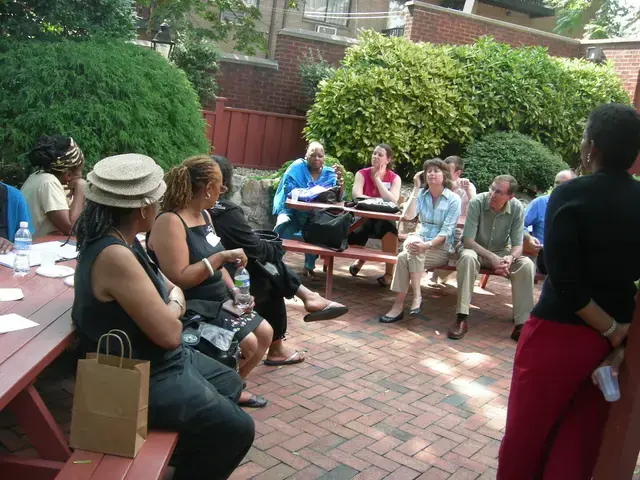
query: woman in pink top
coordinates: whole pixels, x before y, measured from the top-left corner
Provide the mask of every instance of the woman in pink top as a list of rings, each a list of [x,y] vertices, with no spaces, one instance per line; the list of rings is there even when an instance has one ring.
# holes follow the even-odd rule
[[[360,170],[356,173],[352,193],[353,199],[360,198],[380,198],[397,204],[399,200],[401,187],[401,180],[399,176],[389,169],[393,154],[391,147],[385,144],[378,144],[374,149],[371,159],[372,166]],[[386,220],[366,219],[349,236],[348,241],[349,245],[357,245],[364,246],[370,238],[382,239],[387,233],[398,234],[397,228],[395,224]],[[389,286],[393,275],[393,265],[388,264],[385,271],[385,275],[378,278],[378,283],[384,287]],[[365,262],[358,259],[349,269],[351,275],[356,276]]]

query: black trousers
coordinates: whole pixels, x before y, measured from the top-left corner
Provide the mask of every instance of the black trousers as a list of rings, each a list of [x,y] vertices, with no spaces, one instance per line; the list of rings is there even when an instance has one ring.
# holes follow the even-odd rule
[[[386,220],[374,219],[364,219],[354,231],[349,234],[348,239],[348,244],[351,245],[365,246],[369,238],[382,239],[387,233],[398,234],[398,230],[394,223]]]
[[[238,407],[236,403],[243,388],[240,376],[233,370],[189,347],[185,347],[184,363],[150,379],[149,411],[148,420],[150,428],[171,430],[179,432],[179,440],[170,464],[176,468],[173,480],[213,480],[228,478],[243,459],[253,443],[255,432],[254,422],[251,417]]]
[[[276,285],[270,276],[258,267],[253,268],[250,273],[251,277],[251,281],[250,290],[255,299],[255,311],[270,324],[274,330],[273,341],[279,340],[284,338],[287,330],[287,313],[284,298],[293,298],[301,284],[299,277],[281,261],[276,266],[279,273],[279,278]]]

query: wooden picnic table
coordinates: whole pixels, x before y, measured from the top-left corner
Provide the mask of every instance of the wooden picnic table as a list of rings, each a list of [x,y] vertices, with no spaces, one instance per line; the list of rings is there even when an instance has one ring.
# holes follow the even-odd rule
[[[349,230],[351,232],[357,228],[365,219],[375,219],[386,220],[392,222],[399,222],[402,218],[402,213],[386,213],[361,210],[344,206],[344,202],[340,202],[334,204],[314,202],[304,202],[288,199],[284,202],[286,207],[292,209],[306,211],[330,208],[352,213],[358,218],[351,226]],[[395,256],[398,252],[398,237],[388,232],[381,240],[381,251]],[[393,274],[393,264],[386,264],[384,273],[390,276]]]
[[[0,303],[0,314],[15,313],[36,322],[38,326],[22,330],[0,334],[0,410],[7,408],[13,413],[18,424],[40,456],[40,458],[30,458],[13,455],[0,456],[0,478],[13,479],[52,479],[72,455],[62,432],[33,385],[38,375],[57,357],[74,342],[75,334],[71,319],[71,309],[73,301],[73,289],[65,284],[62,278],[48,278],[35,274],[36,267],[32,267],[28,275],[21,277],[14,276],[11,268],[0,266],[0,288],[21,288],[24,295],[23,300]],[[66,237],[49,236],[38,240],[42,242],[60,240],[65,241]],[[75,260],[58,264],[75,267]]]

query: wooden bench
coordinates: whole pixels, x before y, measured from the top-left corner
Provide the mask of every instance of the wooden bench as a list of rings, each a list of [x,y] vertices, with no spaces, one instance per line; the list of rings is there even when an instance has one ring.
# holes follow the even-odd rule
[[[332,292],[332,280],[334,260],[335,257],[357,260],[374,261],[390,264],[395,264],[397,259],[396,255],[389,254],[384,252],[363,247],[351,246],[341,252],[337,252],[332,250],[307,243],[302,241],[286,239],[282,241],[285,251],[292,252],[316,255],[320,256],[325,260],[326,272],[326,279],[325,298],[330,299]]]
[[[146,440],[135,459],[115,456],[80,450],[76,450],[55,478],[55,480],[157,480],[162,479],[177,442],[178,434],[173,432],[159,431],[150,431]]]
[[[480,282],[480,288],[485,289],[487,283],[490,276],[497,275],[492,269],[481,268],[479,274],[483,276]],[[446,271],[456,271],[456,260],[451,260],[447,265],[440,267],[428,269],[427,271],[443,270]],[[534,283],[538,283],[539,281],[543,281],[547,276],[536,272],[534,280]]]

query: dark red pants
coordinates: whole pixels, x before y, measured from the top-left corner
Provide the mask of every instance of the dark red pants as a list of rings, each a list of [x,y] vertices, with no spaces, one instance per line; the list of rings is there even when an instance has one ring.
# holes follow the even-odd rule
[[[608,405],[599,389],[593,385],[590,376],[611,349],[608,340],[589,327],[556,323],[540,319],[532,316],[524,325],[517,348],[508,405],[505,433],[500,449],[497,480],[590,480],[597,459],[603,428],[608,414]]]

